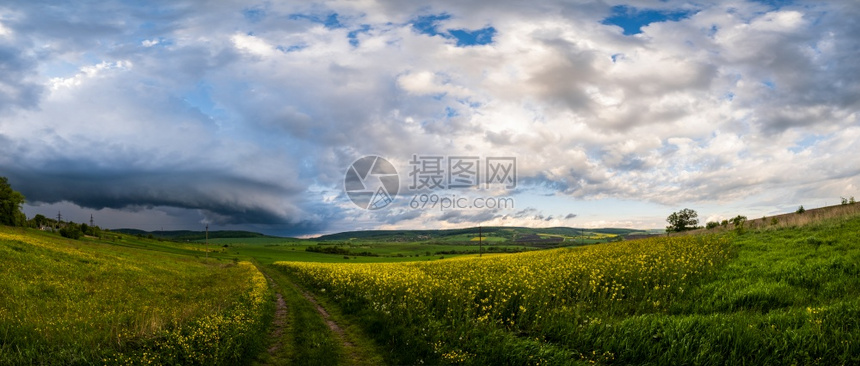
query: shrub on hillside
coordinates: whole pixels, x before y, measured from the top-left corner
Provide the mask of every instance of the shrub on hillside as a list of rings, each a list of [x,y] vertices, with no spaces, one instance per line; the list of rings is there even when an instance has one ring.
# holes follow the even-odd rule
[[[81,238],[84,234],[81,229],[80,225],[76,224],[77,223],[70,222],[60,229],[60,234],[64,237],[77,240]]]

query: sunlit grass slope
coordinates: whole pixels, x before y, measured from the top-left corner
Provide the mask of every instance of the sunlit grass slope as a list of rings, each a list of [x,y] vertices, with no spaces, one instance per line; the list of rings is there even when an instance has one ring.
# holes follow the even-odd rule
[[[231,364],[248,358],[258,351],[270,311],[271,303],[265,278],[248,262],[217,261],[185,255],[139,249],[91,241],[74,241],[38,231],[0,227],[0,364],[220,364]]]

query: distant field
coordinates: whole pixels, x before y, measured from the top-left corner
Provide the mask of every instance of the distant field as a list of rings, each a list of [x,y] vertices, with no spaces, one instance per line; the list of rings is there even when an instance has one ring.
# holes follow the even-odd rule
[[[530,235],[549,236],[549,235],[570,238],[579,238],[583,235],[587,237],[600,237],[599,234],[607,234],[623,236],[638,230],[609,228],[597,229],[581,229],[565,227],[543,228],[509,227],[474,227],[470,228],[441,230],[376,230],[347,232],[322,236],[313,240],[324,241],[345,241],[356,240],[361,241],[370,240],[380,242],[422,242],[445,241],[469,241],[480,233],[486,238],[502,238],[512,241],[519,237]]]
[[[482,240],[486,242],[503,242],[508,240],[508,239],[501,237],[473,237],[469,238],[470,241],[477,242]]]
[[[308,241],[290,238],[264,237],[260,237],[256,238],[222,238],[210,239],[207,241],[211,244],[246,244],[265,245],[269,244],[290,245],[305,245],[309,243]],[[192,242],[204,244],[207,240],[200,239]]]
[[[219,252],[214,255],[247,259],[253,258],[263,264],[269,264],[279,261],[291,261],[324,262],[328,263],[345,262],[368,263],[437,260],[441,258],[448,258],[468,254],[476,254],[481,248],[476,241],[473,245],[455,245],[412,243],[389,243],[357,242],[350,245],[327,243],[321,245],[314,242],[273,242],[266,239],[237,239],[227,244],[228,248],[214,244],[209,245]],[[324,254],[306,251],[307,247],[328,247],[333,246],[346,249],[357,254],[351,255]],[[495,250],[526,251],[535,249],[519,245],[504,245],[484,243],[483,250],[487,252]],[[377,256],[358,255],[358,253],[370,253]]]

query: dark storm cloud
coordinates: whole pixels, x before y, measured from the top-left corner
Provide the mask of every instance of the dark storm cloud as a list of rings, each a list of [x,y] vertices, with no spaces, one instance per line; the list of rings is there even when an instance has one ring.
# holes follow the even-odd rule
[[[298,210],[291,211],[289,207],[278,207],[258,198],[265,197],[278,202],[284,197],[298,193],[287,188],[230,175],[221,172],[184,170],[180,171],[101,171],[90,167],[84,168],[74,162],[66,162],[64,170],[37,171],[27,170],[8,170],[4,172],[28,199],[33,204],[69,201],[82,207],[95,209],[164,206],[197,209],[210,212],[213,220],[221,224],[238,224],[253,223],[267,225],[283,224],[289,222],[297,223],[304,221]],[[253,197],[243,197],[241,192],[253,192]]]

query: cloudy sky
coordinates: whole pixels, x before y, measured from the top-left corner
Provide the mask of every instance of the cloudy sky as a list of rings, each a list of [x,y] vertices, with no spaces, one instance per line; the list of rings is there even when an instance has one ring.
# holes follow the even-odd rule
[[[413,2],[401,1],[170,1],[78,2],[4,1],[0,6],[0,173],[29,199],[24,212],[87,222],[91,214],[103,228],[134,227],[150,230],[203,229],[244,229],[295,236],[374,228],[432,228],[497,225],[662,228],[669,213],[687,207],[698,210],[704,222],[743,214],[754,217],[837,203],[840,196],[860,195],[860,126],[857,114],[860,103],[860,3],[853,1],[456,1]],[[487,158],[516,157],[516,188],[499,184],[412,191],[413,157],[442,157],[442,169],[452,157],[478,157],[483,170],[476,179],[487,180]],[[344,177],[352,163],[366,155],[384,156],[400,174],[399,194],[390,205],[375,211],[359,208],[345,195]],[[513,206],[499,209],[409,207],[420,197],[510,198]]]

